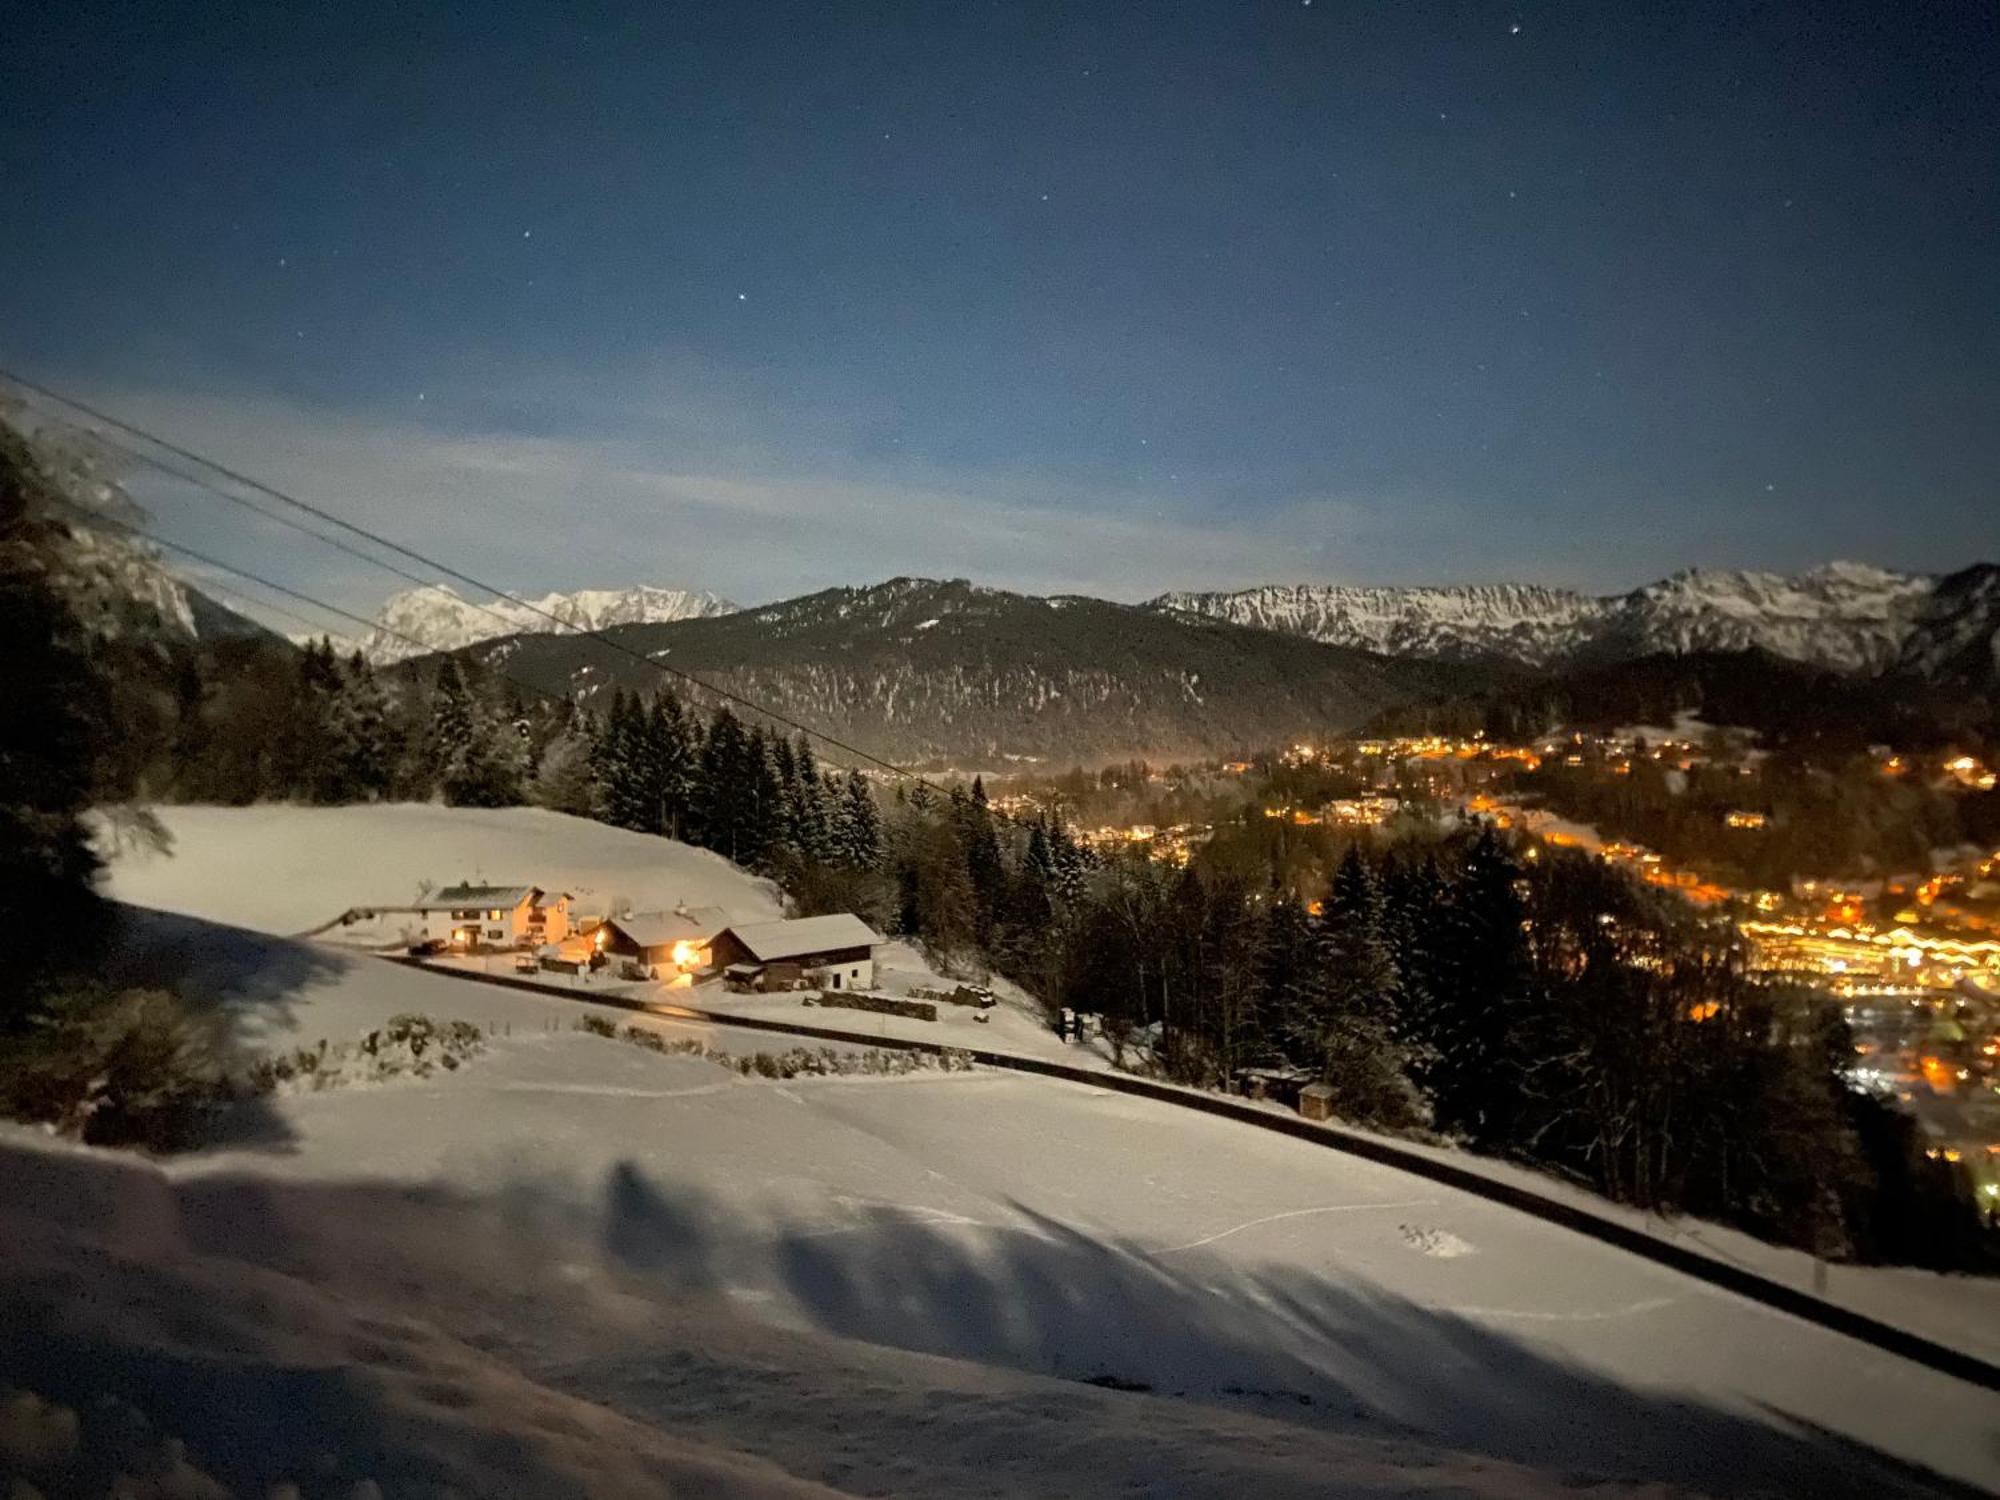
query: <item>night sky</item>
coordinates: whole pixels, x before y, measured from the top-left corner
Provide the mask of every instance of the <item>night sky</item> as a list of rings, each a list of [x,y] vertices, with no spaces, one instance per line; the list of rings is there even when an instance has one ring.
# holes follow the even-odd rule
[[[1136,598],[1164,588],[1277,581],[1452,582],[1515,578],[1613,590],[1689,565],[1795,568],[1837,557],[1941,569],[2000,552],[2000,20],[1985,0],[1782,5],[1290,3],[401,5],[40,5],[11,11],[0,61],[0,358],[517,589],[652,582],[710,587],[748,602],[909,571]],[[397,583],[176,491],[139,484],[163,530],[368,609]]]

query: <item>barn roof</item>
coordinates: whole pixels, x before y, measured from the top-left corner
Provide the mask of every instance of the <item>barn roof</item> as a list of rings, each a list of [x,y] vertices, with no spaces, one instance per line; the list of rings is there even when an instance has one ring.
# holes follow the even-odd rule
[[[825,952],[873,946],[885,940],[857,915],[843,913],[796,919],[776,920],[735,926],[727,929],[758,961],[767,962],[804,957]]]
[[[624,916],[606,919],[606,925],[617,929],[638,946],[648,948],[668,946],[676,942],[706,940],[727,925],[727,914],[719,907],[699,907],[675,911],[630,913]]]

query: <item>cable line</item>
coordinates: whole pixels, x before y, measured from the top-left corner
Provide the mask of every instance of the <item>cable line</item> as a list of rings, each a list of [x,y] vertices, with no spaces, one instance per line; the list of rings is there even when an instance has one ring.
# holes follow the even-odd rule
[[[254,491],[547,620],[563,632],[593,640],[617,654],[808,737],[855,759],[945,796],[945,789],[926,777],[768,707],[743,694],[715,684],[624,645],[596,628],[578,625],[549,610],[215,460],[131,422],[0,366],[0,379]],[[436,584],[229,492],[149,452],[95,433],[113,448],[197,488],[310,535],[346,553],[427,588]],[[160,546],[244,578],[374,630],[379,629],[430,654],[435,648],[410,636],[133,526],[132,530]],[[514,623],[476,602],[473,607],[504,623]],[[532,690],[553,697],[552,691],[535,686]],[[531,686],[503,672],[520,685]],[[1010,823],[1019,819],[999,814]]]

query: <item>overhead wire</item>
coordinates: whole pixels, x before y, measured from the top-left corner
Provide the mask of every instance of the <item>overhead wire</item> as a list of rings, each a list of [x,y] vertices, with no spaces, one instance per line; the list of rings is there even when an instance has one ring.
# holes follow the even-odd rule
[[[826,745],[847,756],[942,795],[946,790],[926,777],[760,703],[745,694],[718,685],[624,645],[597,628],[583,626],[413,548],[357,524],[122,418],[0,365],[0,378],[42,399],[112,428],[131,441],[122,442],[99,431],[91,435],[123,454],[219,498],[243,507],[425,588],[436,587],[435,582],[253,502],[159,457],[154,448],[258,493],[547,620],[563,633],[588,639],[647,668]],[[375,631],[379,630],[428,653],[436,648],[411,636],[135,526],[126,527],[153,543]],[[567,697],[504,672],[509,680],[549,697]],[[465,602],[511,627],[518,623],[475,601]]]

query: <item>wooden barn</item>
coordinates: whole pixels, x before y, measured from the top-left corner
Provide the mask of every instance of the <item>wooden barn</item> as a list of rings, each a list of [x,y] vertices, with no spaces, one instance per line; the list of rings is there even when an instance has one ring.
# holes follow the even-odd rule
[[[710,944],[710,965],[723,971],[733,986],[761,990],[808,987],[830,990],[864,990],[872,988],[875,980],[874,950],[884,939],[857,916],[848,913],[735,925],[716,934]]]

